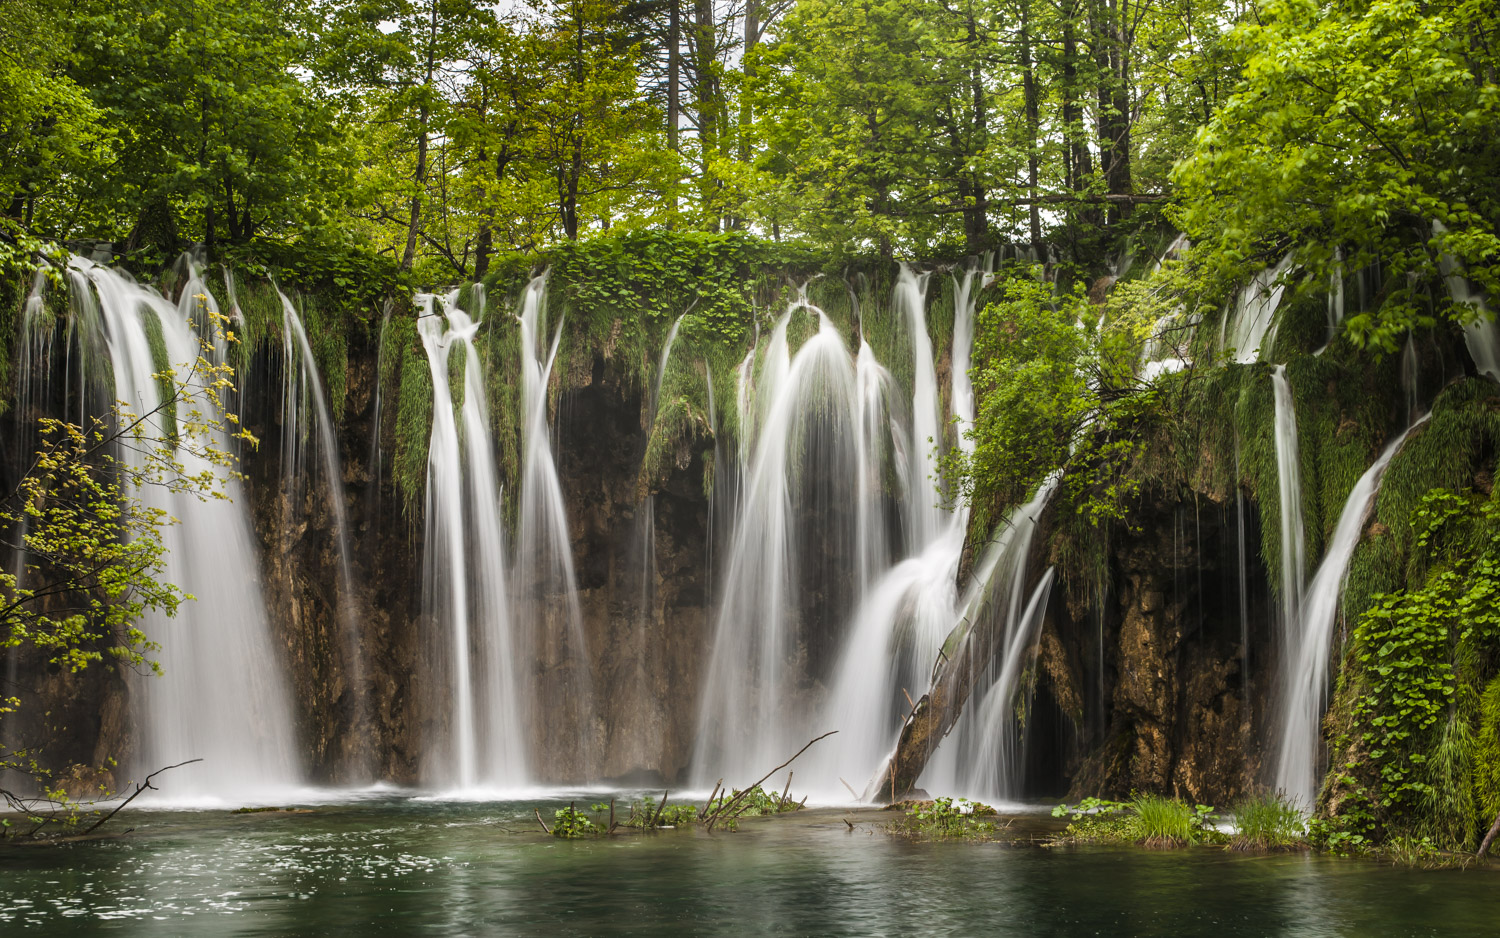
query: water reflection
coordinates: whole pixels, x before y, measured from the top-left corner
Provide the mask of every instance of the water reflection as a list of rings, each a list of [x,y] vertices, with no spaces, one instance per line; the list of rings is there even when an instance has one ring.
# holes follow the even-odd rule
[[[136,832],[114,841],[53,848],[0,848],[0,932],[9,935],[27,929],[63,936],[104,932],[209,935],[415,934],[912,934],[1212,936],[1492,935],[1494,873],[1428,873],[1301,855],[1256,857],[1217,851],[1061,850],[1022,846],[914,843],[889,837],[868,817],[851,833],[836,813],[746,823],[738,833],[676,831],[573,843],[537,835],[531,805],[384,801],[318,807],[306,814],[140,813],[127,822]]]

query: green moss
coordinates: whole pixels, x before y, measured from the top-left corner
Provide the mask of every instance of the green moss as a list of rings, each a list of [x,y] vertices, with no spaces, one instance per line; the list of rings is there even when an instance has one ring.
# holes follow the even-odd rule
[[[1487,682],[1480,697],[1478,728],[1474,738],[1473,761],[1473,782],[1475,807],[1482,819],[1491,819],[1500,814],[1500,673]]]
[[[1392,591],[1407,582],[1420,582],[1424,574],[1420,559],[1412,553],[1411,516],[1425,495],[1434,488],[1461,490],[1472,487],[1481,474],[1493,472],[1496,455],[1500,450],[1500,389],[1484,379],[1468,378],[1453,384],[1437,397],[1428,423],[1413,432],[1391,462],[1383,476],[1375,510],[1376,534],[1362,542],[1352,559],[1343,605],[1346,617],[1356,618],[1369,607],[1373,595]]]
[[[166,401],[176,394],[175,367],[170,359],[161,322],[157,316],[148,312],[141,317],[152,360],[153,376],[157,386],[158,401]],[[162,438],[170,440],[175,439],[177,433],[176,420],[176,407],[164,406],[158,412],[156,420],[161,429]]]
[[[428,451],[430,442],[433,396],[431,372],[420,348],[414,349],[408,346],[401,357],[396,412],[394,446],[392,457],[392,480],[401,499],[406,518],[413,519],[420,517],[426,488]]]
[[[313,294],[303,298],[301,316],[315,363],[322,377],[332,418],[336,425],[343,422],[347,394],[349,330],[352,318],[333,300],[324,295]]]

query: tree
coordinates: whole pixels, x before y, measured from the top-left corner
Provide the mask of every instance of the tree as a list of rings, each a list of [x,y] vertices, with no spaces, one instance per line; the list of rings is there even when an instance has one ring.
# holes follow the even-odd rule
[[[1443,282],[1445,263],[1456,263],[1492,297],[1500,288],[1500,144],[1493,130],[1500,121],[1500,87],[1496,83],[1500,13],[1490,4],[1445,0],[1421,5],[1407,0],[1369,0],[1333,5],[1305,0],[1278,0],[1263,11],[1262,22],[1242,24],[1230,39],[1244,63],[1243,77],[1232,95],[1199,132],[1194,152],[1174,173],[1183,200],[1175,218],[1197,243],[1197,255],[1224,284],[1242,276],[1246,265],[1265,265],[1295,248],[1297,265],[1311,283],[1322,284],[1369,264],[1380,264],[1390,289],[1375,308],[1350,317],[1345,326],[1356,341],[1394,352],[1408,328],[1431,325],[1439,315],[1468,321],[1477,311],[1450,298]]]
[[[34,653],[56,668],[74,673],[108,660],[121,667],[157,669],[149,656],[157,647],[136,624],[149,609],[171,616],[189,596],[163,578],[165,563],[162,529],[175,522],[162,509],[147,506],[140,493],[153,486],[206,498],[223,497],[223,474],[235,465],[235,456],[216,441],[224,434],[253,445],[256,441],[224,408],[233,370],[215,359],[212,341],[232,341],[223,317],[205,308],[202,312],[214,333],[196,362],[163,371],[155,379],[167,392],[154,412],[132,415],[119,403],[105,416],[80,425],[48,417],[39,420],[39,451],[13,490],[0,503],[0,524],[6,548],[21,564],[0,569],[0,649]],[[0,788],[0,803],[31,820],[25,835],[34,835],[54,824],[70,830],[81,820],[84,806],[72,799],[38,751],[0,744],[0,767],[30,779],[35,792]],[[10,692],[0,698],[0,721],[17,713],[21,700]],[[188,462],[206,468],[189,472]]]
[[[72,43],[71,25],[61,5],[53,0],[2,0],[0,8],[0,76],[0,273],[23,264],[40,245],[28,236],[38,222],[37,209],[52,200],[69,201],[80,180],[102,171],[111,155],[113,136],[101,123],[102,114],[85,91],[66,74]]]
[[[93,213],[78,213],[74,203],[49,202],[45,220],[60,240],[82,236],[127,242],[127,251],[155,246],[163,260],[179,251],[184,238],[207,245],[242,244],[261,234],[295,235],[326,224],[345,190],[338,143],[327,112],[295,73],[305,42],[286,23],[276,0],[182,0],[166,5],[157,0],[86,0],[72,14],[76,40],[68,73],[118,133],[114,165],[81,181]]]

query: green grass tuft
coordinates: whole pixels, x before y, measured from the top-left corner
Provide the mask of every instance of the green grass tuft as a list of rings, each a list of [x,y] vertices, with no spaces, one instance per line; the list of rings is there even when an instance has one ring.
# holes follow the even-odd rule
[[[1307,846],[1307,830],[1304,814],[1281,792],[1265,792],[1244,798],[1235,808],[1233,813],[1237,830],[1229,846],[1237,850],[1278,850]]]

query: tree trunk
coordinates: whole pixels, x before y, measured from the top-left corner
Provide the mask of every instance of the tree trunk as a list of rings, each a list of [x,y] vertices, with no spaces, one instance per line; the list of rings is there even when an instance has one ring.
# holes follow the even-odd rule
[[[966,200],[965,225],[966,250],[979,255],[988,245],[987,199],[983,180],[979,172],[970,174],[970,191]],[[973,125],[973,135],[968,150],[971,155],[983,154],[987,148],[987,100],[981,67],[977,62],[971,67],[969,76]],[[977,51],[980,37],[972,11],[967,19],[968,42]]]
[[[747,89],[754,74],[754,69],[751,63],[751,54],[758,42],[760,29],[758,4],[756,0],[746,0],[743,37],[743,72]],[[750,158],[750,129],[753,119],[753,115],[748,94],[742,92],[741,99],[740,125],[738,139],[738,154],[741,162],[748,162]]]
[[[669,148],[675,152],[680,152],[679,137],[679,111],[680,91],[679,87],[680,51],[680,0],[669,0],[668,65],[667,118],[667,139]]]
[[[493,239],[492,230],[487,222],[479,229],[476,239],[474,270],[474,279],[481,280],[487,274]]]
[[[434,1],[431,7],[428,44],[423,86],[424,96],[419,112],[417,151],[417,162],[415,170],[415,188],[411,199],[409,221],[405,246],[399,268],[404,271],[412,269],[420,226],[421,208],[427,173],[427,154],[429,142],[429,105],[424,92],[431,87],[435,65],[438,6]]]
[[[1032,43],[1030,28],[1030,0],[1020,5],[1020,25],[1019,44],[1023,74],[1023,92],[1028,152],[1028,191],[1031,201],[1029,208],[1029,232],[1033,249],[1038,259],[1045,261],[1046,257],[1041,234],[1039,209],[1036,203],[1039,171],[1038,163],[1039,109],[1039,99],[1036,78],[1033,66]]]
[[[703,194],[705,204],[709,203],[719,185],[710,170],[710,158],[719,153],[723,104],[715,74],[716,61],[715,52],[716,47],[713,0],[694,0],[694,72],[700,151],[703,174]],[[720,230],[721,220],[716,211],[705,213],[708,230],[715,232]]]
[[[1097,93],[1098,111],[1098,141],[1107,190],[1111,195],[1127,195],[1131,189],[1130,140],[1129,62],[1126,33],[1117,0],[1097,0],[1091,12],[1091,29],[1096,63],[1099,73]],[[1110,208],[1108,220],[1111,225],[1129,214],[1129,205]]]

